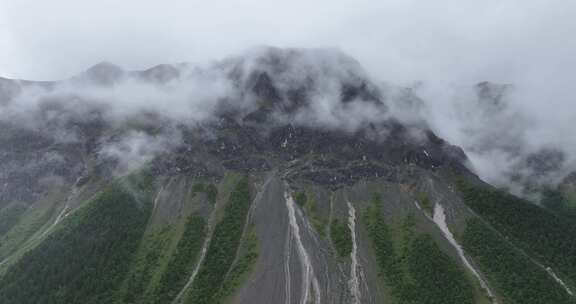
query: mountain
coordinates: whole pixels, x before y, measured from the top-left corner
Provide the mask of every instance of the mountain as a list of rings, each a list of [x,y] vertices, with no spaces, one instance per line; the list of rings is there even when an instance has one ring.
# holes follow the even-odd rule
[[[465,152],[437,136],[424,121],[400,119],[395,111],[416,108],[421,101],[410,89],[377,86],[355,60],[335,50],[262,48],[206,66],[184,64],[162,65],[143,71],[128,71],[104,62],[71,79],[53,82],[0,80],[0,303],[490,303],[575,303],[576,273],[576,221],[485,184],[470,170]]]

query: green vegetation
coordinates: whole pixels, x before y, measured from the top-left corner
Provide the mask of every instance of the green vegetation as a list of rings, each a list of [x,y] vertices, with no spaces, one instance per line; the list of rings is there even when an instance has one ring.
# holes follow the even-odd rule
[[[337,253],[340,258],[344,258],[349,256],[352,251],[352,237],[351,232],[346,222],[338,219],[333,219],[331,225],[330,233],[332,241],[335,247]]]
[[[474,260],[478,263],[482,271],[495,286],[503,298],[505,303],[515,304],[550,303],[558,304],[569,303],[574,303],[565,290],[543,269],[535,264],[524,254],[518,251],[489,227],[478,219],[470,219],[467,224],[463,237],[463,245],[467,253],[473,256]]]
[[[185,230],[177,245],[176,251],[170,260],[161,278],[158,286],[154,293],[154,303],[170,303],[177,295],[179,291],[183,288],[191,274],[194,266],[198,259],[206,233],[206,222],[201,216],[193,215],[188,218]]]
[[[151,187],[150,178],[144,175],[128,177],[125,181],[113,184],[90,201],[87,205],[65,219],[60,226],[35,248],[22,256],[6,273],[0,281],[0,302],[20,304],[27,303],[81,303],[85,304],[114,302],[114,292],[125,277],[146,226],[151,204],[149,197]]]
[[[296,191],[292,193],[292,196],[297,205],[303,208],[308,218],[318,234],[323,237],[327,236],[326,235],[326,228],[328,224],[328,220],[323,218],[318,214],[317,205],[313,197],[308,197],[305,191]]]
[[[310,198],[304,207],[305,211],[308,218],[315,229],[321,237],[326,237],[326,228],[328,224],[328,220],[324,218],[318,213],[316,200]]]
[[[222,303],[236,291],[241,285],[245,278],[249,275],[255,264],[258,257],[258,241],[253,226],[241,247],[242,255],[236,262],[230,271],[219,292],[214,298],[214,304]]]
[[[306,191],[298,191],[292,194],[295,202],[301,207],[304,207],[306,204],[308,200],[307,196],[305,192]]]
[[[321,217],[317,209],[317,204],[314,197],[308,197],[304,191],[301,191],[293,193],[294,200],[297,204],[303,208],[310,222],[320,236],[325,237],[328,223],[327,219]]]
[[[368,232],[372,242],[381,275],[385,274],[386,272],[389,277],[392,273],[394,250],[391,232],[388,226],[387,226],[381,213],[381,198],[379,194],[374,194],[371,204],[366,211],[364,217]],[[391,280],[390,284],[394,284]]]
[[[193,194],[200,193],[205,193],[209,202],[214,205],[216,202],[218,191],[217,187],[213,184],[211,183],[207,185],[206,185],[202,183],[196,183],[192,188],[192,192]]]
[[[434,210],[433,211],[434,207],[433,204],[430,199],[428,195],[424,192],[418,192],[416,195],[418,201],[421,207],[430,214],[433,214]]]
[[[210,184],[206,187],[205,192],[206,194],[209,202],[214,205],[216,202],[218,191],[217,187],[213,184]]]
[[[372,199],[372,203],[365,212],[364,218],[375,254],[379,273],[390,290],[397,303],[406,304],[416,303],[421,304],[462,304],[473,303],[473,288],[461,268],[444,253],[440,249],[429,235],[417,235],[414,230],[415,220],[414,216],[408,216],[392,230],[386,223],[382,214],[380,197],[377,193]]]
[[[154,181],[154,176],[148,167],[140,170],[136,171],[125,177],[118,180],[117,183],[121,185],[125,190],[129,194],[133,196],[135,201],[142,207],[146,207],[142,205],[143,203],[151,206],[152,202],[152,197],[155,190],[153,185]]]
[[[407,299],[415,299],[415,303],[473,303],[473,293],[472,286],[466,278],[464,273],[454,261],[440,249],[429,235],[419,235],[414,240],[407,258],[407,263],[409,268],[409,272],[414,282],[414,289],[407,287]]]
[[[576,222],[572,219],[558,216],[542,208],[502,191],[483,186],[476,186],[460,180],[459,187],[463,194],[466,204],[498,231],[507,237],[511,243],[527,252],[543,264],[552,267],[555,271],[559,272],[573,283],[576,282],[576,237]]]
[[[205,221],[202,217],[195,215],[190,215],[181,226],[183,230],[181,236],[178,232],[178,226],[166,226],[159,230],[148,234],[142,241],[138,256],[132,266],[132,271],[125,280],[126,286],[120,290],[121,303],[170,303],[185,284],[190,275],[199,253],[205,236]]]
[[[26,206],[22,204],[11,204],[0,210],[0,236],[4,235],[7,232],[16,225],[21,216],[23,215],[26,210]]]
[[[147,302],[143,299],[147,294],[155,273],[160,265],[164,251],[169,245],[171,240],[170,235],[171,230],[168,226],[163,229],[155,233],[145,236],[141,244],[134,262],[131,268],[132,270],[124,281],[125,285],[119,289],[119,293],[118,300],[123,299],[118,303],[142,303]]]
[[[564,193],[560,191],[551,189],[544,189],[542,195],[541,204],[546,208],[551,211],[560,216],[576,217],[576,209],[573,203],[569,197]]]
[[[205,190],[205,184],[201,183],[197,183],[192,186],[192,191],[194,194],[204,192]]]
[[[248,179],[242,178],[231,193],[222,219],[215,227],[209,247],[204,261],[186,299],[186,303],[200,304],[205,303],[217,303],[220,289],[231,267],[239,247],[245,222],[250,205],[250,195]]]
[[[14,226],[4,234],[0,240],[0,259],[19,254],[23,247],[28,247],[34,236],[39,236],[44,230],[48,228],[55,218],[62,207],[59,202],[66,199],[60,189],[55,189],[42,200],[35,203],[33,207],[25,211]]]

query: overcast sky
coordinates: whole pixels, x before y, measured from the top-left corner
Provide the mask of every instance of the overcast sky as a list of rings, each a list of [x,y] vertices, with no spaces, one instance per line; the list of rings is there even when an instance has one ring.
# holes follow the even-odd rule
[[[129,69],[143,68],[154,64],[185,61],[204,62],[240,52],[248,47],[259,45],[306,47],[337,47],[357,58],[369,72],[383,80],[402,82],[433,79],[471,81],[486,79],[497,81],[510,81],[528,73],[546,73],[545,77],[555,77],[557,72],[574,73],[576,44],[576,0],[492,0],[472,1],[450,0],[321,0],[317,1],[303,0],[280,1],[260,0],[158,0],[94,0],[90,1],[66,0],[0,0],[0,75],[28,79],[55,79],[70,76],[100,61],[110,61]]]

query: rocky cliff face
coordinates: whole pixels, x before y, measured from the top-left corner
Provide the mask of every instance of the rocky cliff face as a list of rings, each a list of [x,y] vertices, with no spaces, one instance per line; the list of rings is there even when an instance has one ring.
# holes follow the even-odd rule
[[[2,194],[2,202],[18,201],[26,203],[35,201],[49,188],[51,181],[71,184],[90,170],[111,174],[123,152],[139,154],[138,147],[130,146],[135,134],[154,141],[145,145],[156,145],[159,137],[179,137],[170,143],[162,142],[158,148],[164,155],[159,158],[153,150],[147,160],[154,158],[153,167],[160,172],[196,171],[198,175],[204,174],[213,175],[225,168],[250,172],[268,170],[278,163],[314,155],[320,159],[312,161],[317,169],[341,170],[332,178],[315,172],[301,173],[319,182],[330,183],[335,187],[340,183],[352,183],[362,176],[391,175],[393,165],[413,163],[429,169],[446,165],[462,167],[466,158],[461,150],[444,142],[423,125],[407,125],[392,117],[387,109],[386,98],[370,81],[354,60],[341,54],[327,51],[282,50],[270,48],[248,56],[230,59],[201,70],[182,66],[162,65],[140,72],[127,72],[109,63],[100,63],[78,76],[65,81],[49,83],[2,80],[2,165],[1,183],[6,189]],[[225,82],[230,92],[223,97],[203,102],[201,106],[211,109],[203,118],[177,117],[161,108],[148,108],[145,103],[125,111],[116,103],[129,102],[115,92],[136,83],[133,94],[147,86],[168,90],[172,86],[197,85],[203,74],[217,74],[219,78],[210,80]],[[120,153],[107,153],[114,144],[119,144]],[[221,168],[204,168],[207,159]],[[359,109],[366,109],[371,113],[358,113]],[[182,104],[174,104],[175,112]],[[160,107],[173,106],[167,102]],[[353,163],[356,169],[346,168]],[[197,96],[186,96],[190,101]],[[381,165],[368,166],[375,162]]]
[[[436,136],[423,122],[402,122],[391,113],[391,96],[374,85],[354,60],[338,52],[321,50],[288,50],[269,48],[200,68],[187,65],[162,65],[140,72],[128,72],[105,62],[74,78],[50,84],[7,80],[0,81],[0,232],[0,300],[9,303],[379,303],[518,303],[523,296],[497,266],[507,263],[511,272],[529,269],[538,283],[527,282],[521,291],[543,288],[550,291],[523,303],[541,303],[546,296],[558,303],[573,303],[574,279],[567,264],[539,251],[540,247],[527,247],[519,228],[488,213],[493,209],[477,207],[469,189],[492,189],[467,170],[465,153]],[[470,223],[480,218],[487,231],[497,231],[496,242],[522,258],[489,263],[490,252],[483,252]],[[404,101],[419,101],[410,91],[401,90]],[[528,209],[537,216],[545,211]]]

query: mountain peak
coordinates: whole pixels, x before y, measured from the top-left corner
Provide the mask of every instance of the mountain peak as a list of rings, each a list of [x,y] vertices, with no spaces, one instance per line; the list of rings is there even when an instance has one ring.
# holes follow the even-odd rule
[[[82,78],[84,78],[91,82],[102,85],[109,85],[114,83],[118,81],[126,72],[119,66],[106,61],[103,61],[93,66],[88,69],[83,73]]]
[[[179,69],[173,65],[167,64],[159,64],[148,69],[138,72],[138,76],[148,81],[160,83],[165,83],[171,80],[178,78],[181,74]]]
[[[356,60],[337,49],[310,49],[262,47],[250,50],[240,56],[228,58],[216,66],[225,73],[246,98],[254,100],[259,104],[265,104],[264,109],[260,108],[257,117],[261,120],[263,112],[277,112],[292,115],[303,109],[309,109],[321,111],[326,107],[342,107],[347,103],[355,101],[363,101],[379,105],[379,110],[385,111],[382,95],[375,84],[371,81],[367,74]]]

